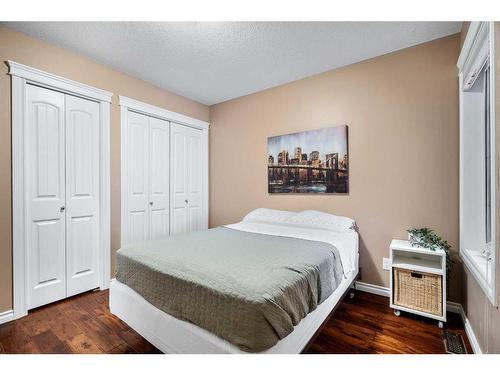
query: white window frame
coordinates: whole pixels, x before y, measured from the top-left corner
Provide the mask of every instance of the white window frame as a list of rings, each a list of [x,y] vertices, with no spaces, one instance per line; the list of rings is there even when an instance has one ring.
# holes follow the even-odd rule
[[[25,182],[26,166],[25,134],[26,92],[27,84],[32,84],[98,102],[100,115],[99,164],[100,173],[99,186],[100,227],[99,232],[100,253],[99,257],[100,285],[101,290],[109,288],[110,278],[110,135],[110,109],[112,93],[58,76],[24,65],[11,61],[7,61],[12,83],[12,187],[13,253],[13,319],[27,315],[27,256],[27,195]]]
[[[467,270],[476,280],[492,304],[497,307],[498,301],[496,282],[498,278],[498,252],[496,246],[496,197],[497,185],[496,160],[498,156],[495,145],[496,138],[495,123],[495,69],[494,32],[495,28],[493,22],[471,22],[469,29],[457,63],[459,71],[460,128],[460,246],[459,254]],[[464,198],[463,193],[464,177],[463,145],[462,141],[464,129],[463,108],[463,91],[471,84],[473,75],[479,73],[480,65],[489,54],[489,62],[490,75],[489,89],[490,99],[490,131],[491,163],[490,169],[491,177],[491,249],[494,259],[491,265],[491,280],[486,279],[486,274],[471,251],[464,248],[463,229],[464,214],[462,204]]]

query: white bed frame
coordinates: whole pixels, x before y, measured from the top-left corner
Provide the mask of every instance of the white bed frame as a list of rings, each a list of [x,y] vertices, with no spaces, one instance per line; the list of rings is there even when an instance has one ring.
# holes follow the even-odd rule
[[[216,354],[229,353],[245,353],[236,346],[208,331],[188,322],[180,320],[160,310],[148,302],[136,292],[124,284],[114,279],[110,286],[110,311],[125,322],[147,340],[164,353],[189,353],[193,354],[210,353]],[[272,354],[294,354],[301,353],[323,324],[327,320],[356,280],[357,272],[351,272],[328,298],[302,320],[287,337],[279,341],[276,345],[261,353]]]

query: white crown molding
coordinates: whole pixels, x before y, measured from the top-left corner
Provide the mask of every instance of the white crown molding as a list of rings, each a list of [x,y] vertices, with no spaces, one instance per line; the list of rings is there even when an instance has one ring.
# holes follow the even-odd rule
[[[9,74],[12,76],[16,76],[24,79],[28,82],[32,82],[49,88],[55,88],[60,91],[81,96],[103,102],[110,102],[113,94],[110,92],[68,79],[37,69],[12,61],[8,60],[7,63],[9,67]]]
[[[120,106],[128,108],[130,110],[152,116],[184,125],[204,130],[209,128],[210,123],[174,112],[130,98],[123,96],[119,96],[119,102]]]
[[[8,322],[14,319],[14,314],[13,310],[10,310],[0,313],[0,325]]]

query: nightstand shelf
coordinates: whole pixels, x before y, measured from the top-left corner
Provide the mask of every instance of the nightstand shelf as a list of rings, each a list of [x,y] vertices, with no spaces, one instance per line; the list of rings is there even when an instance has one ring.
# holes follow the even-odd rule
[[[399,255],[395,255],[391,263],[392,267],[399,268],[421,272],[442,275],[443,273],[442,267],[440,259],[423,259],[415,258],[407,256]]]
[[[390,276],[390,306],[395,309],[395,314],[399,316],[400,311],[405,311],[438,320],[440,328],[446,320],[446,254],[441,248],[435,251],[418,247],[412,247],[408,241],[402,240],[392,240],[390,247],[390,259],[391,263]]]

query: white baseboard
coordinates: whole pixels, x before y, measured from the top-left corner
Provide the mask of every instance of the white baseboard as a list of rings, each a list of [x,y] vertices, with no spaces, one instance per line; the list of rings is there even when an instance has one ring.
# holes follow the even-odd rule
[[[463,310],[462,305],[459,303],[454,302],[450,301],[447,301],[446,305],[448,313],[449,312],[451,312],[459,314],[462,316],[461,313]]]
[[[469,320],[465,313],[465,312],[462,305],[457,303],[456,305],[458,305],[459,309],[458,313],[459,313],[464,324],[464,327],[470,343],[475,354],[483,354],[482,350],[479,344],[479,342],[473,330]]]
[[[446,302],[447,311],[459,314],[463,322],[466,333],[473,350],[475,354],[482,354],[482,351],[476,336],[461,304],[450,301]],[[358,290],[370,293],[387,297],[390,297],[390,288],[362,282],[356,281],[355,286],[356,290]]]
[[[14,319],[14,315],[13,310],[10,310],[0,313],[0,324],[3,324],[8,322]]]
[[[389,297],[390,297],[390,289],[387,287],[380,286],[372,284],[357,281],[356,280],[355,285],[356,290],[358,290],[382,296]]]

